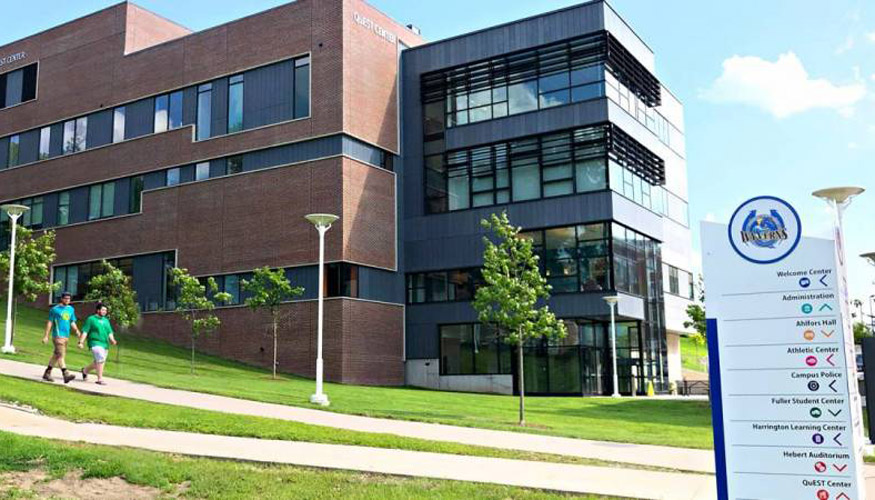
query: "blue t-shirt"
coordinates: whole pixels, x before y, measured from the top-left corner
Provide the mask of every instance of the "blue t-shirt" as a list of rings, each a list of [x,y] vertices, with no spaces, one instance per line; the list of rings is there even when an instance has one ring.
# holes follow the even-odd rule
[[[53,323],[52,334],[53,337],[66,338],[70,338],[70,324],[76,321],[74,309],[72,306],[57,305],[50,309],[49,320]]]

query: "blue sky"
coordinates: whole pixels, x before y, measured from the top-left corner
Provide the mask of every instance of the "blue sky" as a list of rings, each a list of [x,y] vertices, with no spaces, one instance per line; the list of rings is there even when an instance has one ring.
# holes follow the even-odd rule
[[[864,298],[874,292],[875,270],[855,256],[875,247],[875,157],[875,3],[855,0],[836,0],[826,3],[820,0],[738,0],[731,2],[612,0],[612,4],[656,53],[657,75],[685,105],[691,215],[694,227],[694,246],[698,249],[698,221],[708,218],[724,223],[737,205],[754,195],[771,194],[785,198],[799,209],[807,235],[829,236],[831,219],[824,203],[809,196],[817,188],[840,185],[857,185],[872,188],[851,205],[845,217],[851,296]],[[371,0],[374,5],[401,22],[418,24],[427,39],[434,40],[578,3],[566,1],[451,0],[412,2],[408,0]],[[35,0],[28,2],[8,2],[0,19],[0,45],[115,3],[97,0]],[[286,2],[273,0],[190,0],[186,1],[140,0],[139,4],[197,31]]]

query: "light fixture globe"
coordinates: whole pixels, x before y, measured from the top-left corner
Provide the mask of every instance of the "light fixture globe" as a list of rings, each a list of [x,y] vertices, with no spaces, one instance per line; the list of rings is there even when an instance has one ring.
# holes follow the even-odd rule
[[[868,262],[873,265],[875,265],[875,252],[867,252],[859,255]]]
[[[606,296],[602,299],[610,305],[618,303],[620,297],[616,296]]]
[[[23,205],[13,204],[3,204],[5,205],[0,205],[0,209],[6,213],[12,218],[16,218],[20,216],[30,209],[29,207]]]
[[[854,197],[864,192],[866,190],[860,187],[846,186],[844,187],[837,187],[821,189],[813,192],[812,195],[823,200],[832,201],[840,205],[844,204]]]
[[[339,219],[339,216],[331,214],[321,213],[307,214],[304,218],[317,227],[328,227],[337,220]]]

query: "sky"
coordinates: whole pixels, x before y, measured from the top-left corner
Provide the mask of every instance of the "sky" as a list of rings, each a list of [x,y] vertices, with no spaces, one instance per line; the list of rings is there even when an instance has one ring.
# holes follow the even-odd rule
[[[753,196],[768,194],[782,197],[798,209],[806,235],[829,237],[833,219],[825,203],[809,195],[816,189],[847,184],[871,188],[849,206],[844,219],[851,296],[864,300],[874,292],[875,269],[856,256],[875,248],[875,167],[875,2],[860,0],[735,0],[731,2],[708,2],[689,0],[608,0],[655,52],[657,77],[684,103],[690,207],[695,252],[698,257],[700,220],[726,221],[737,206]],[[436,40],[578,3],[558,0],[425,0],[371,0],[372,4],[400,22],[417,24],[427,40]],[[32,0],[28,2],[7,2],[0,17],[0,46],[115,3],[107,0]],[[137,4],[198,31],[287,2],[274,0],[138,0]]]

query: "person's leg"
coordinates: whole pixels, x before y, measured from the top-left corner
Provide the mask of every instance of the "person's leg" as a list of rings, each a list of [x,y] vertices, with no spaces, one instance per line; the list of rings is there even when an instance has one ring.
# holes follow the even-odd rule
[[[53,381],[52,374],[53,368],[58,366],[58,364],[60,357],[60,351],[61,347],[58,338],[53,338],[53,354],[49,361],[46,369],[43,376],[43,379],[50,382]]]
[[[56,341],[56,346],[58,346],[56,356],[58,357],[56,366],[61,369],[64,382],[68,383],[75,378],[75,375],[70,374],[67,369],[65,362],[65,358],[68,342],[68,338],[58,338]]]
[[[98,380],[98,382],[103,382],[103,374],[105,363],[106,362],[102,363],[96,363],[96,368]]]

